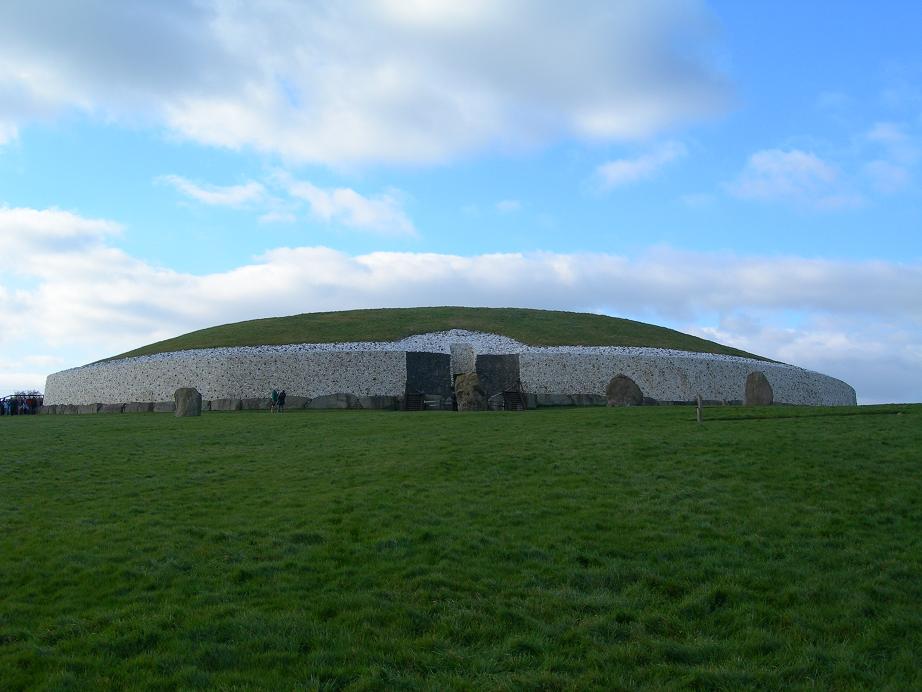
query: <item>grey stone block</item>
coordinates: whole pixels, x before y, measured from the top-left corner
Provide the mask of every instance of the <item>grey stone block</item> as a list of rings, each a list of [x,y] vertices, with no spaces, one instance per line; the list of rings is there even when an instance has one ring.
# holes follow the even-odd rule
[[[41,406],[40,413],[44,415],[55,415],[57,412],[57,405],[50,405],[46,406]]]
[[[391,396],[378,395],[376,396],[364,396],[358,397],[359,404],[363,409],[380,410],[399,410],[399,405],[397,397]]]
[[[453,376],[461,374],[476,372],[476,354],[472,345],[461,342],[450,344],[451,372]]]
[[[268,398],[245,398],[241,400],[241,410],[268,410],[272,400]],[[289,402],[293,397],[288,397]]]
[[[125,404],[123,411],[125,413],[149,413],[153,411],[154,405],[152,402],[131,402]]]
[[[573,402],[570,396],[563,394],[537,394],[535,398],[537,407],[573,406]]]
[[[97,414],[101,408],[101,404],[96,403],[94,404],[86,404],[77,406],[77,413],[82,415],[89,414]]]
[[[64,404],[62,405],[58,405],[57,410],[57,414],[70,415],[74,415],[78,413],[78,408],[76,405],[68,404]]]
[[[171,401],[167,402],[157,402],[153,403],[153,412],[158,413],[175,413],[175,403]]]
[[[358,398],[353,395],[345,393],[337,393],[313,398],[307,406],[310,409],[357,409],[361,408]]]
[[[242,402],[240,399],[232,398],[227,398],[225,399],[214,399],[210,400],[210,411],[214,412],[217,411],[237,411],[242,409]]]
[[[122,414],[124,409],[125,404],[104,404],[100,406],[99,413],[115,413]]]

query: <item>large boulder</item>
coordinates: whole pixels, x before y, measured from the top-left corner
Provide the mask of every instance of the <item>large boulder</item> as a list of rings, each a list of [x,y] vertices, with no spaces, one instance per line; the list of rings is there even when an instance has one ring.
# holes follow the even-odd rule
[[[611,379],[606,389],[607,406],[641,406],[644,402],[644,396],[638,385],[629,377],[623,374],[619,374]]]
[[[485,410],[487,406],[487,400],[478,375],[475,373],[464,373],[455,377],[454,384],[454,388],[457,404],[458,411],[478,411]]]
[[[195,388],[189,387],[181,387],[174,391],[175,417],[187,417],[200,416],[202,411],[202,396]]]
[[[748,406],[765,406],[773,404],[773,390],[767,378],[763,372],[757,371],[749,374],[746,378],[744,404]]]

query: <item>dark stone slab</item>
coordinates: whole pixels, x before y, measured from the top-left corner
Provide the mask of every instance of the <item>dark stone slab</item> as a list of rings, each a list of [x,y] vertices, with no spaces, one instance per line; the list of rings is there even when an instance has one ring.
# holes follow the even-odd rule
[[[451,367],[451,359],[449,354],[421,352],[406,352],[407,378],[406,391],[414,393],[422,393],[436,395],[450,398],[453,393]]]
[[[96,403],[92,404],[78,405],[77,408],[77,413],[82,415],[87,414],[97,414],[101,408],[101,404]]]
[[[124,410],[124,404],[102,404],[99,410],[99,413],[116,413],[121,414]]]
[[[153,404],[153,412],[158,413],[175,413],[175,403],[171,401],[167,402],[157,402]]]
[[[485,396],[488,399],[496,394],[506,391],[516,391],[520,383],[520,367],[518,354],[505,354],[501,355],[481,354],[476,357],[476,372]]]
[[[268,410],[272,400],[268,398],[245,398],[241,400],[241,410]],[[291,397],[287,399],[290,401]]]

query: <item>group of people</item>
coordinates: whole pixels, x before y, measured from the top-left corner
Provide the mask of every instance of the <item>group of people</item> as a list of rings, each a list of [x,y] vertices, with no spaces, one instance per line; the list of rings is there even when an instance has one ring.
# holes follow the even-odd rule
[[[284,389],[280,391],[274,388],[271,393],[271,397],[270,412],[281,412],[284,408],[286,397],[286,393]]]
[[[0,399],[0,415],[28,415],[38,413],[42,405],[42,396],[34,394],[19,393]]]

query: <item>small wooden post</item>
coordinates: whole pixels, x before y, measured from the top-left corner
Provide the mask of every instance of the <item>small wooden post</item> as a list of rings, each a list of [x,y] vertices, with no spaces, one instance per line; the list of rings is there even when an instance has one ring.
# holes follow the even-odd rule
[[[702,399],[699,393],[696,397],[697,409],[696,411],[697,415],[697,423],[700,424],[702,423]]]

